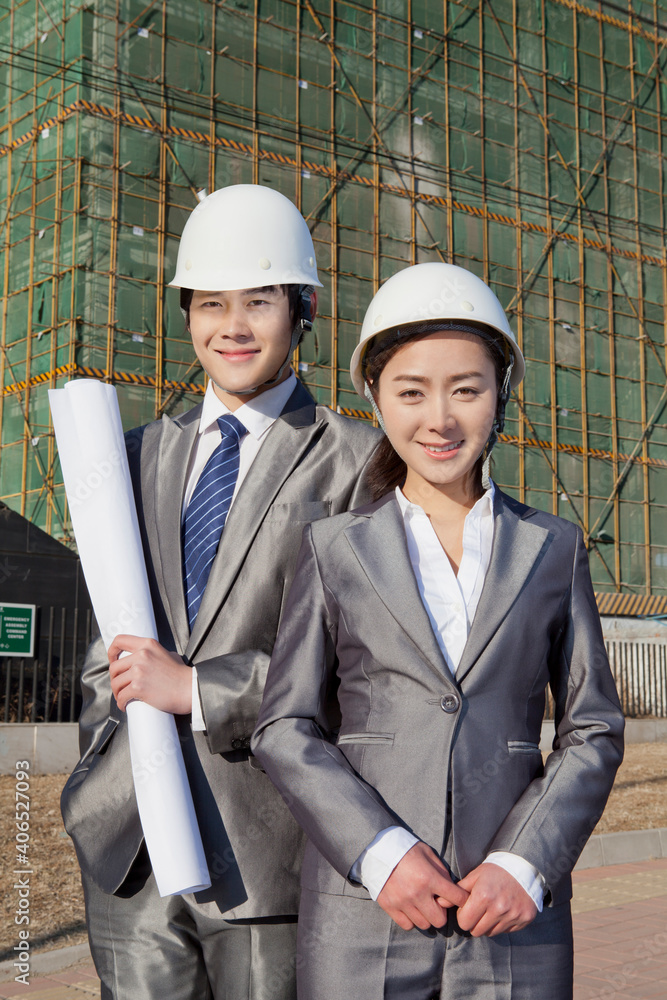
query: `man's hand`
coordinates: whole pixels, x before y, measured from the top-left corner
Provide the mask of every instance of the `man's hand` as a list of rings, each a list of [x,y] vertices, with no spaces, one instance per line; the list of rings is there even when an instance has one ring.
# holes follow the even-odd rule
[[[129,700],[138,700],[166,712],[177,714],[189,714],[192,709],[192,671],[178,654],[168,651],[155,640],[126,635],[117,635],[108,649],[112,690],[119,708],[125,712]]]
[[[470,895],[466,903],[459,909],[457,917],[458,923],[462,930],[470,932],[473,937],[492,936],[502,933],[520,930],[532,922],[538,912],[535,903],[515,878],[501,867],[492,863],[483,863],[471,872],[459,882],[459,886],[468,891]]]
[[[432,849],[420,841],[407,852],[390,875],[376,901],[403,930],[411,930],[415,926],[424,930],[431,926],[442,927],[447,919],[443,909],[451,906],[464,906],[469,894],[453,882],[445,866]]]

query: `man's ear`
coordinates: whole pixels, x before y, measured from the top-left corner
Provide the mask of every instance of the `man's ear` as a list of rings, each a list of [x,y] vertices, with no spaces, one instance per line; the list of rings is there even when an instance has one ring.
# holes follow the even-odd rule
[[[318,297],[317,291],[314,288],[310,295],[310,307],[311,317],[310,315],[311,322],[314,322],[317,313]]]

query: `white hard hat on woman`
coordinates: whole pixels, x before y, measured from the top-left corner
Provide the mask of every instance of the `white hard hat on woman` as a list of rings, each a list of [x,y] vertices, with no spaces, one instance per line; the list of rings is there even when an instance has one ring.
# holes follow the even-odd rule
[[[511,389],[519,385],[525,374],[524,358],[499,300],[487,284],[471,272],[461,267],[443,262],[431,262],[410,266],[396,273],[382,285],[372,300],[365,314],[359,342],[352,356],[350,370],[353,383],[357,392],[371,403],[381,426],[382,418],[365,375],[366,362],[373,354],[395,342],[441,330],[456,330],[493,340],[502,348],[506,362],[503,382],[499,388],[497,413],[493,428],[485,449],[485,479],[488,478],[488,458],[504,425],[505,408]]]

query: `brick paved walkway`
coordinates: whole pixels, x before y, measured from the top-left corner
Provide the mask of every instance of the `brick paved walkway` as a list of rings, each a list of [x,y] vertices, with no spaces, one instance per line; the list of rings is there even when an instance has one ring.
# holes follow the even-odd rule
[[[575,1000],[665,1000],[667,996],[667,859],[606,867],[574,873],[575,888],[573,908],[575,932]]]
[[[621,865],[576,872],[574,878],[575,888],[573,906],[575,934],[575,1000],[667,1000],[667,859]],[[25,996],[33,1000],[84,1000],[99,996],[99,987],[93,966],[88,962],[68,970],[34,978],[28,987],[14,982],[0,984],[0,1000]]]
[[[88,1000],[99,997],[100,989],[94,966],[89,962],[60,972],[56,972],[32,979],[28,986],[13,981],[9,983],[0,983],[0,1000],[25,996],[33,1000]]]

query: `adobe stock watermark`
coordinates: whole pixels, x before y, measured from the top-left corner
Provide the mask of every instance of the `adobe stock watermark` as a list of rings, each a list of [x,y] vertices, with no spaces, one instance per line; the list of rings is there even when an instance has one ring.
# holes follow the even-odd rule
[[[667,951],[667,930],[647,938],[633,949],[631,960],[623,964],[619,969],[614,971],[606,970],[611,973],[609,981],[594,996],[595,1000],[614,1000],[620,994],[626,995],[628,990],[638,987],[639,971],[647,961],[662,955]],[[644,985],[648,986],[651,984],[644,981]]]
[[[109,455],[107,459],[101,460],[95,463],[94,468],[83,477],[78,477],[72,490],[67,492],[68,501],[71,508],[80,507],[93,495],[96,490],[111,478],[122,464],[124,456],[115,448]]]
[[[10,564],[9,557],[5,556],[4,560],[0,561],[0,584],[3,584],[9,580],[19,570],[19,566]],[[29,575],[30,569],[22,571],[21,578],[24,582]]]
[[[18,941],[13,947],[15,958],[13,964],[16,970],[15,981],[29,986],[30,966],[30,895],[31,889],[30,878],[33,873],[30,867],[28,856],[30,837],[30,794],[29,771],[30,765],[28,761],[16,761],[15,806],[15,862],[13,890],[16,894],[16,907],[14,913],[14,922],[18,929],[17,933]]]
[[[140,605],[135,601],[124,601],[121,604],[116,618],[106,623],[103,629],[101,627],[101,635],[105,646],[107,649],[115,637],[122,634],[129,635],[134,634],[132,627],[138,620],[145,620],[148,613],[148,609]]]
[[[133,777],[136,784],[144,784],[172,758],[176,755],[180,748],[179,741],[166,737],[160,746],[156,747],[148,754],[132,764]]]
[[[278,795],[271,800],[266,802],[255,811],[255,819],[244,826],[244,838],[252,842],[257,842],[271,837],[272,833],[285,818],[286,812],[295,801],[290,794],[274,789]],[[238,862],[232,846],[228,845],[223,850],[221,855],[217,850],[212,852],[208,860],[209,872],[213,883],[227,874],[230,869],[238,866]]]

